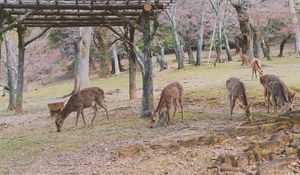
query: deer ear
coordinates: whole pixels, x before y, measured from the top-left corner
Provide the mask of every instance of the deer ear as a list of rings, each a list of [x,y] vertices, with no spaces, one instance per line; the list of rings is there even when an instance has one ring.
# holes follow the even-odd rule
[[[292,98],[296,97],[295,96],[295,91],[292,95]]]

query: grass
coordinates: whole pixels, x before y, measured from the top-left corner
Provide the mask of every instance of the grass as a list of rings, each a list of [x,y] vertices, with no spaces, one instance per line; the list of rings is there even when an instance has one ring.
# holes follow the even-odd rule
[[[85,144],[92,141],[113,141],[131,138],[140,139],[154,137],[161,132],[158,130],[150,130],[148,127],[149,121],[138,116],[129,116],[121,119],[114,119],[110,122],[103,121],[92,127],[80,127],[76,129],[72,127],[65,127],[62,133],[51,132],[40,129],[34,132],[26,133],[21,133],[17,132],[5,135],[0,135],[0,168],[9,159],[17,160],[20,159],[31,160],[36,155],[44,151],[75,152]],[[169,65],[169,69],[159,72],[159,68],[155,65],[154,72],[154,87],[164,87],[167,83],[175,80],[181,82],[185,88],[184,93],[185,103],[201,99],[208,99],[208,104],[212,107],[218,107],[223,105],[217,99],[221,98],[227,100],[227,93],[225,87],[225,82],[229,77],[234,76],[240,78],[245,83],[250,101],[263,101],[262,88],[258,80],[252,80],[250,70],[241,67],[239,62],[220,64],[215,69],[212,65],[204,64],[199,67],[195,67],[190,65],[185,65],[185,69],[181,70],[176,69],[176,63],[168,59]],[[31,115],[42,113],[43,116],[48,110],[47,105],[48,99],[62,96],[70,92],[73,87],[73,80],[68,80],[51,84],[45,87],[29,91],[24,93],[24,109]],[[300,83],[299,78],[295,73],[300,67],[300,63],[299,59],[276,59],[272,62],[263,61],[265,73],[279,75],[284,82],[295,91],[298,98],[300,97]],[[91,85],[103,88],[105,92],[113,91],[119,89],[123,92],[128,92],[128,73],[122,73],[121,75],[103,79],[91,79]],[[14,112],[7,112],[4,107],[7,106],[8,97],[0,98],[0,116],[4,118],[13,116]],[[200,114],[201,111],[185,111],[185,120],[190,120],[198,116],[212,117],[214,113],[210,114]],[[108,97],[106,101],[119,103],[127,101],[128,97],[122,97],[115,99]],[[254,119],[262,118],[267,116],[256,110],[253,114]],[[138,72],[137,81],[137,88],[141,89],[141,76]],[[175,122],[180,122],[180,113],[176,113]],[[234,117],[239,120],[243,120],[244,116],[240,114]],[[159,97],[160,90],[155,91],[155,98]],[[210,131],[213,133],[219,131]]]

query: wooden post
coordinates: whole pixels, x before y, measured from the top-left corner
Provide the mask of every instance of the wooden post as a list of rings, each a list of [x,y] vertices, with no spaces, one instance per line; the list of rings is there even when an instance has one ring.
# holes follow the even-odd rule
[[[143,88],[142,109],[142,116],[151,116],[152,111],[154,107],[153,90],[153,80],[152,71],[153,73],[151,54],[151,41],[150,32],[151,34],[150,25],[150,14],[149,9],[145,3],[144,9],[142,13],[141,20],[143,33],[144,49],[143,51],[144,55],[145,62],[144,63],[145,73],[143,76]]]
[[[18,38],[18,77],[17,81],[16,98],[16,114],[22,114],[23,112],[23,97],[24,79],[24,63],[25,45],[25,38],[24,40],[25,34],[25,28],[23,25],[19,25],[17,28]]]
[[[129,44],[129,58],[128,56],[129,62],[129,92],[130,100],[135,99],[136,97],[136,55],[134,50],[134,46],[131,44]],[[129,39],[131,43],[134,43],[135,28],[131,27],[130,26]]]

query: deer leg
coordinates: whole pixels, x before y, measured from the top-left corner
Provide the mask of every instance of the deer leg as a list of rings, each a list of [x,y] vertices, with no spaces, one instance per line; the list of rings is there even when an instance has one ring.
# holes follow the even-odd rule
[[[183,107],[182,98],[179,98],[179,101],[181,109],[181,120],[183,123]]]
[[[78,112],[77,110],[76,122],[75,121],[75,126],[77,126],[78,121],[80,113],[80,109]]]
[[[106,107],[103,103],[104,102],[98,99],[96,101],[98,105],[104,109],[106,113],[107,118],[109,121],[109,116],[108,111]]]
[[[270,101],[270,92],[268,90],[267,95],[267,103],[268,101],[267,109],[267,113],[269,113]]]
[[[167,124],[170,124],[170,104],[168,104],[167,107],[167,113],[166,111],[167,117]]]
[[[274,103],[274,111],[276,115],[277,113],[277,107],[278,103],[277,102],[277,98],[273,96],[272,96]]]
[[[176,98],[173,102],[174,109],[173,116],[172,115],[173,121],[175,116],[175,115],[177,111],[177,105]]]
[[[94,109],[94,113],[93,117],[91,121],[91,126],[92,126],[97,113],[98,111],[96,103],[93,108]]]
[[[230,116],[232,120],[233,110],[235,106],[236,99],[232,97],[232,99],[230,101]]]
[[[83,121],[84,125],[86,125],[84,114],[82,109],[81,114]]]

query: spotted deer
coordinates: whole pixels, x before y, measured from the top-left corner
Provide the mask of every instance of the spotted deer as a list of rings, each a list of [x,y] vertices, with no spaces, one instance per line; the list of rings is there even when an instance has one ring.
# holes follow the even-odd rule
[[[109,120],[108,112],[104,104],[103,105],[104,99],[104,91],[101,89],[97,87],[89,87],[91,88],[86,88],[79,91],[72,95],[62,111],[58,116],[55,122],[57,128],[57,132],[61,132],[61,129],[63,125],[65,119],[73,112],[77,112],[77,114],[75,126],[77,126],[79,115],[81,115],[84,123],[84,125],[86,125],[85,118],[84,119],[83,109],[93,107],[94,111],[94,113],[93,117],[91,121],[91,125],[92,125],[98,111],[97,109],[97,105],[98,105],[103,108],[106,112],[107,118]]]
[[[275,75],[267,74],[260,76],[260,82],[264,88],[264,99],[266,104],[267,102],[267,97],[271,95],[270,92],[267,87],[268,83],[272,81],[277,81],[281,83],[283,85],[287,92],[287,95],[289,103],[293,104],[294,99],[295,95],[295,93],[290,91],[285,84],[280,78]],[[271,101],[270,104],[272,105]]]
[[[230,101],[230,116],[232,119],[233,110],[235,106],[235,105],[237,98],[240,102],[241,103],[240,106],[245,112],[245,114],[249,121],[250,119],[251,121],[251,113],[250,109],[251,107],[251,103],[248,103],[247,97],[246,94],[246,89],[244,83],[239,80],[238,78],[232,77],[226,81],[226,87],[228,92],[228,96]]]
[[[168,84],[163,90],[157,107],[151,117],[151,128],[155,127],[157,124],[159,117],[159,115],[165,107],[167,109],[166,113],[167,117],[167,123],[170,124],[170,108],[172,104],[174,106],[173,119],[177,111],[177,102],[179,102],[181,110],[181,119],[183,123],[183,107],[182,100],[183,88],[181,84],[177,82],[173,82],[173,83]]]
[[[282,81],[270,81],[267,83],[268,99],[268,112],[269,114],[270,98],[271,97],[274,104],[274,111],[277,115],[277,107],[279,106],[283,107],[284,106],[286,107],[286,111],[289,112],[293,110],[292,102],[289,100],[288,95],[288,90],[284,84],[283,85]],[[293,93],[292,96],[294,98],[295,93]]]
[[[245,54],[241,54],[241,59],[242,63],[241,66],[248,67],[250,63],[250,61],[249,57]]]
[[[251,63],[250,66],[252,70],[252,81],[255,73],[256,80],[257,78],[257,72],[258,72],[260,77],[261,76],[263,75],[263,70],[261,66],[261,61],[257,58],[253,58]]]

